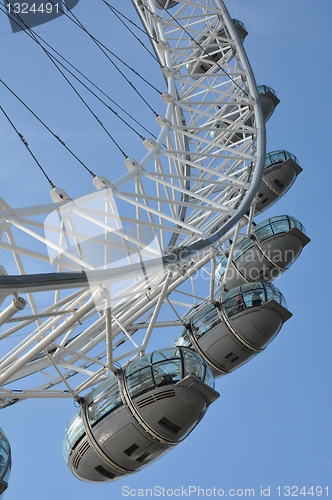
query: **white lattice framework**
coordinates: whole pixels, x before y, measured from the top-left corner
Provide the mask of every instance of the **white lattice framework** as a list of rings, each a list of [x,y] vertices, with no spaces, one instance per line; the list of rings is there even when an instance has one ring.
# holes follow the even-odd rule
[[[181,0],[170,10],[156,9],[155,0],[132,0],[160,61],[166,84],[162,98],[165,104],[165,114],[156,118],[160,129],[157,140],[147,139],[143,142],[148,152],[143,159],[126,158],[128,173],[119,179],[95,178],[96,191],[79,200],[60,199],[58,189],[53,192],[54,203],[42,206],[12,209],[1,199],[1,252],[12,252],[17,266],[17,276],[0,276],[0,298],[26,296],[33,314],[0,314],[0,340],[6,340],[10,348],[0,359],[0,374],[2,407],[26,398],[43,397],[74,397],[105,378],[116,362],[124,361],[145,352],[153,332],[162,327],[180,327],[200,301],[213,301],[220,290],[213,285],[216,256],[222,251],[222,244],[247,221],[246,217],[259,186],[265,161],[265,131],[256,84],[242,45],[224,4],[219,0]],[[102,250],[103,262],[98,264],[85,253],[84,244],[90,237],[79,229],[85,224],[93,228],[93,245]],[[133,260],[131,246],[139,248],[144,255],[146,270]],[[208,277],[206,294],[193,278],[199,271]],[[123,251],[127,261],[111,267],[112,252]],[[53,304],[46,308],[41,307],[43,295],[53,293]],[[152,234],[153,246],[144,243],[143,233],[146,228]],[[209,70],[195,74],[195,68],[201,64]],[[114,289],[109,296],[105,287],[111,282]],[[53,214],[60,216],[60,224],[53,224]],[[56,267],[55,273],[50,266],[50,254]],[[115,231],[118,238],[115,243],[111,236]],[[64,242],[71,238],[72,246]],[[165,304],[168,312],[165,319]]]

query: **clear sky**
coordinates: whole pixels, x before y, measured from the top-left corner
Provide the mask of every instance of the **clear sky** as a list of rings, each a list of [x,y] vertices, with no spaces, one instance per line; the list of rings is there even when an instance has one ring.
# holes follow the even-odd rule
[[[13,466],[6,500],[36,499],[73,500],[84,498],[122,498],[122,486],[137,489],[158,486],[170,489],[190,487],[236,489],[254,488],[257,498],[261,487],[271,486],[271,498],[278,498],[276,486],[329,487],[332,496],[331,382],[332,378],[330,302],[331,188],[330,126],[331,118],[331,31],[332,5],[326,0],[280,0],[276,2],[259,0],[234,0],[226,3],[231,15],[244,23],[249,33],[245,45],[258,84],[267,84],[275,89],[281,102],[267,126],[267,151],[285,149],[297,155],[303,170],[296,183],[283,199],[257,220],[284,214],[293,215],[303,223],[311,240],[296,263],[276,284],[284,294],[293,317],[285,324],[277,338],[265,352],[232,374],[217,381],[216,386],[221,395],[187,441],[138,474],[108,485],[93,485],[80,482],[71,475],[62,459],[61,442],[65,427],[75,408],[70,401],[26,401],[1,412],[0,424],[12,445]],[[1,62],[1,78],[30,105],[79,156],[96,173],[115,178],[124,167],[122,157],[55,70],[40,49],[22,33],[11,34],[7,18],[0,12]],[[129,107],[132,113],[154,132],[158,131],[154,118],[89,40],[83,37],[68,20],[62,18],[35,30],[79,67],[116,100]],[[55,184],[65,188],[73,198],[93,189],[91,179],[2,87],[1,104],[25,138]],[[14,207],[49,202],[49,186],[13,133],[4,117],[0,116],[1,145],[0,196]],[[158,66],[125,31],[101,0],[81,1],[74,11],[75,15],[110,48],[123,56],[154,84],[162,88],[163,82]],[[108,113],[96,104],[98,112],[123,148],[138,159],[145,151],[139,142]],[[162,112],[163,102],[145,84],[133,79],[154,106]],[[134,20],[136,15],[130,1],[112,3]]]

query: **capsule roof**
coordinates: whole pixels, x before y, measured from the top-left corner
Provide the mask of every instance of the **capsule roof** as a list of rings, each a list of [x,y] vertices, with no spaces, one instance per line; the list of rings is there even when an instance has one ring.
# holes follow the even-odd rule
[[[257,87],[259,94],[259,95],[263,95],[269,92],[271,92],[276,98],[277,96],[276,92],[273,88],[266,85],[260,85]]]
[[[271,218],[265,220],[256,225],[254,229],[257,237],[258,237],[257,233],[264,227],[269,226],[271,227],[271,235],[276,234],[280,232],[286,232],[295,227],[301,230],[306,235],[306,231],[303,225],[299,220],[292,216],[286,215],[281,215],[279,216],[275,216]]]
[[[299,167],[299,162],[296,156],[293,154],[287,151],[283,150],[277,150],[275,151],[269,152],[266,156],[266,162],[265,167],[266,169],[273,165],[284,162],[285,161],[289,159],[293,160]]]
[[[287,303],[285,298],[278,288],[271,283],[263,282],[255,282],[238,286],[227,292],[222,296],[221,301],[229,316],[231,316],[234,308],[239,304],[234,305],[234,297],[241,297],[237,302],[244,305],[245,309],[249,309],[266,303],[272,299],[286,309],[287,309]]]
[[[263,221],[254,227],[254,233],[259,242],[262,242],[275,235],[289,232],[292,228],[298,228],[303,235],[304,239],[303,243],[305,244],[309,242],[309,238],[305,237],[306,233],[305,229],[301,222],[291,216],[284,215],[280,216],[276,216]],[[253,240],[247,236],[243,236],[239,241],[234,253],[234,260],[236,260],[242,256],[248,249],[254,246]]]
[[[234,25],[236,26],[238,23],[242,28],[246,29],[245,26],[243,22],[237,19],[233,18],[232,20]]]
[[[211,370],[200,356],[189,350],[175,347],[156,351],[133,362],[127,368],[126,373],[127,387],[132,398],[147,391],[165,385],[174,384],[188,375],[193,374],[200,380],[212,388],[214,388],[214,379]],[[140,381],[144,378],[144,382]]]
[[[260,306],[271,300],[273,300],[286,309],[287,309],[287,302],[280,290],[271,283],[261,282],[255,282],[238,286],[227,292],[221,298],[221,305],[223,305],[227,316],[230,317],[237,313],[237,309],[239,309],[239,305],[243,306],[240,311]],[[217,308],[214,304],[209,304],[191,317],[191,323],[199,333],[195,335],[198,338],[208,330],[221,321]],[[183,329],[175,339],[178,341],[183,334]],[[234,305],[234,297],[239,298]]]
[[[234,353],[235,344],[230,350],[229,339],[224,346],[225,338],[234,335],[235,324],[238,329],[236,333],[240,333],[240,338],[249,340],[254,330],[256,336],[256,347],[261,349],[274,338],[283,323],[289,319],[292,315],[287,308],[287,303],[285,298],[278,288],[270,283],[260,281],[253,283],[248,283],[233,288],[222,296],[220,304],[210,304],[205,306],[190,318],[188,327],[191,333],[186,328],[180,332],[175,341],[175,345],[183,345],[191,348],[194,340],[195,347],[200,353],[204,352],[207,360],[214,365],[214,370],[218,373],[217,365],[227,364],[228,350]],[[253,352],[248,352],[244,358],[236,357],[231,363],[239,359],[238,363],[242,364],[253,356]],[[251,321],[256,330],[245,328]],[[263,328],[264,336],[256,333]],[[252,314],[251,319],[246,315],[249,310]],[[228,367],[234,369],[238,364]],[[279,319],[275,316],[276,311],[279,315]],[[251,337],[251,343],[255,340]],[[217,346],[218,341],[222,343]],[[239,341],[239,336],[235,336]]]

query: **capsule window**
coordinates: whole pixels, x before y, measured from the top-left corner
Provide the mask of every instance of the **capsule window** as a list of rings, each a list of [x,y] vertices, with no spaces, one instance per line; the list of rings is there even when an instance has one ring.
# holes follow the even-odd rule
[[[154,387],[154,383],[152,377],[151,369],[150,366],[140,370],[127,377],[127,384],[129,392],[132,397],[139,394],[144,392]]]
[[[225,359],[229,359],[233,354],[232,352],[230,353],[226,356],[225,355]]]
[[[263,204],[265,204],[268,200],[268,198],[266,198],[260,202]]]
[[[91,424],[92,425],[99,421],[109,413],[115,409],[123,404],[121,398],[118,386],[118,381],[116,377],[114,377],[115,379],[111,384],[106,390],[98,395],[98,398],[92,402],[89,406],[88,416]]]
[[[188,333],[187,330],[182,330],[176,339],[176,345],[178,346],[191,347],[192,345],[192,343]]]
[[[150,366],[151,360],[151,354],[148,355],[140,358],[139,358],[129,365],[129,366],[126,372],[128,376],[149,366]]]
[[[180,359],[180,353],[179,349],[177,347],[173,348],[165,349],[158,351],[156,351],[152,353],[152,363],[154,364],[158,362],[163,362],[167,360],[174,359]]]
[[[8,464],[10,459],[9,456],[5,450],[1,449],[0,452],[0,480],[6,482],[8,479],[10,471],[10,463],[8,467]]]
[[[287,216],[282,216],[284,217],[277,217],[269,219],[271,226],[273,229],[274,234],[276,234],[285,233],[289,231],[290,227],[289,220]]]
[[[10,449],[9,448],[9,443],[4,439],[0,439],[0,444],[1,448],[2,448],[9,453]]]
[[[245,310],[245,304],[241,293],[238,290],[238,292],[223,302],[223,306],[225,311],[226,311],[227,316],[230,317],[239,313]]]
[[[254,307],[258,307],[262,305],[265,301],[265,295],[263,286],[256,285],[254,289],[249,289],[243,292],[243,295],[245,303],[247,308]]]
[[[67,432],[65,432],[63,437],[62,444],[62,451],[63,457],[67,465],[68,465],[68,461],[70,454],[71,449],[70,446],[67,436]]]
[[[225,255],[220,261],[218,264],[216,272],[216,276],[219,280],[224,274],[227,266],[228,260],[228,259]]]
[[[234,260],[236,260],[246,251],[247,251],[254,246],[254,244],[252,240],[249,237],[245,236],[240,239],[237,245],[236,251],[237,250],[236,254],[234,254]]]
[[[181,360],[173,360],[162,363],[159,363],[153,366],[153,374],[155,381],[156,386],[162,386],[176,383],[177,381],[181,380]]]
[[[276,302],[280,304],[287,309],[287,303],[284,297],[279,290],[269,283],[265,283],[266,294],[267,296],[267,301],[271,300],[275,300]]]
[[[211,370],[208,365],[206,365],[206,369],[204,383],[210,387],[213,388],[215,387],[215,382],[213,374]]]
[[[269,224],[268,224],[264,226],[257,229],[256,227],[255,232],[255,234],[258,240],[260,241],[264,241],[264,240],[269,238],[274,235],[274,231],[272,226]]]
[[[233,363],[240,358],[237,356],[232,360],[231,359],[231,363]]]
[[[204,364],[202,364],[201,360],[197,355],[196,353],[189,351],[183,350],[184,357],[185,371],[185,375],[193,375],[202,381],[204,381],[204,376],[205,368]]]
[[[214,306],[210,306],[209,309],[206,308],[194,316],[192,323],[192,330],[194,335],[198,339],[215,326],[220,323],[220,319],[218,313],[218,312]]]
[[[305,234],[306,234],[305,228],[304,227],[301,223],[301,222],[294,218],[295,217],[288,216],[289,225],[289,229],[293,228],[294,227],[298,228],[299,230]]]
[[[85,432],[83,423],[82,418],[80,412],[79,413],[75,415],[75,417],[68,427],[67,430],[67,434],[69,443],[72,449],[74,449],[74,448],[78,442],[79,438],[82,437]]]

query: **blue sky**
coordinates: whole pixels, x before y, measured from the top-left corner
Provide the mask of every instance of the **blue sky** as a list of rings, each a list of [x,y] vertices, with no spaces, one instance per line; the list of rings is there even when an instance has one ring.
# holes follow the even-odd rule
[[[13,454],[13,468],[6,500],[37,499],[64,500],[103,496],[120,499],[123,485],[138,489],[159,486],[171,489],[193,485],[203,488],[254,488],[258,497],[261,486],[271,486],[271,498],[277,498],[276,486],[330,486],[332,495],[331,383],[332,377],[329,284],[331,280],[329,262],[331,202],[330,116],[331,49],[332,45],[330,25],[332,6],[325,0],[281,0],[277,2],[234,0],[226,4],[232,16],[244,22],[249,33],[245,45],[258,84],[267,84],[275,89],[281,102],[267,126],[267,151],[286,149],[298,156],[303,172],[287,195],[259,219],[285,214],[293,215],[303,223],[311,240],[296,263],[276,284],[285,296],[293,316],[265,352],[232,374],[217,381],[216,386],[221,396],[186,442],[138,474],[109,485],[89,485],[76,480],[66,468],[61,455],[61,440],[66,424],[75,409],[70,401],[27,401],[1,412],[0,424],[10,441]],[[0,20],[2,78],[77,152],[96,173],[117,177],[123,165],[122,158],[82,107],[46,58],[24,34],[11,35],[8,21],[2,13]],[[39,33],[89,72],[95,81],[123,103],[129,102],[135,116],[144,116],[146,125],[156,130],[154,119],[114,73],[110,66],[89,41],[83,41],[67,20],[59,19],[38,29]],[[93,189],[91,179],[1,87],[1,102],[55,183],[65,188],[72,197]],[[0,196],[14,207],[49,201],[49,187],[4,119],[0,117],[1,145]],[[161,87],[163,82],[158,66],[128,36],[101,1],[87,2],[81,1],[74,11],[78,18],[100,36],[106,45],[122,54],[155,84]],[[110,116],[105,117],[106,122],[119,141],[137,158],[144,153],[142,146]],[[162,110],[160,98],[138,82],[155,107]],[[130,1],[119,7],[133,18],[135,14]]]

